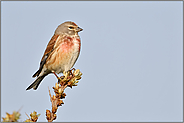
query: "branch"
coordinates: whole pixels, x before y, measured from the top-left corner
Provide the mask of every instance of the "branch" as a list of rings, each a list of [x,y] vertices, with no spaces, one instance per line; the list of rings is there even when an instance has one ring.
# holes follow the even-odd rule
[[[49,89],[49,94],[52,105],[52,111],[48,110],[46,110],[46,117],[49,123],[50,122],[51,122],[56,119],[56,113],[59,106],[63,106],[61,105],[64,104],[62,100],[60,99],[64,99],[66,95],[64,92],[64,90],[68,87],[72,88],[73,86],[77,86],[77,84],[81,78],[82,73],[81,73],[79,69],[75,70],[73,67],[73,69],[68,71],[69,72],[63,72],[64,76],[62,76],[58,79],[58,83],[55,84],[55,87],[53,87],[55,94],[56,95],[51,96],[50,90]]]

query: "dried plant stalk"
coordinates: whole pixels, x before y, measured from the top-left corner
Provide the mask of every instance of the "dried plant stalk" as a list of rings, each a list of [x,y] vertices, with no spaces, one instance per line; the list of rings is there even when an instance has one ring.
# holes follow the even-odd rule
[[[52,110],[50,111],[51,110],[46,110],[46,117],[49,123],[50,122],[51,122],[56,119],[56,113],[59,106],[63,106],[61,105],[64,104],[62,100],[63,99],[65,98],[66,94],[65,95],[64,90],[68,87],[72,88],[73,86],[77,86],[77,84],[81,78],[82,73],[81,73],[79,69],[75,70],[73,67],[73,69],[67,72],[63,72],[64,76],[62,76],[59,78],[58,79],[58,83],[55,84],[55,87],[53,87],[55,94],[56,95],[51,96],[50,90],[49,89],[49,94],[52,105]]]

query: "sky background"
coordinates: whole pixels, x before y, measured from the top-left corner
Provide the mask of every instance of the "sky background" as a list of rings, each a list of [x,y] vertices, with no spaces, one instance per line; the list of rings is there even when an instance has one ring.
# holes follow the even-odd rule
[[[74,67],[81,70],[83,74],[82,78],[77,86],[72,89],[67,88],[65,92],[67,95],[64,101],[64,105],[58,109],[56,121],[111,121],[134,122],[146,122],[150,121],[155,122],[159,121],[172,122],[179,122],[183,121],[183,28],[183,1],[177,1],[149,2],[144,1],[140,2],[130,1],[106,1],[102,2],[90,1],[83,1],[69,2],[65,1],[51,2],[31,2],[24,1],[20,2],[4,1],[1,4],[1,117],[5,117],[6,112],[11,113],[20,109],[21,117],[20,121],[24,121],[27,117],[25,113],[29,114],[34,111],[36,111],[41,114],[38,121],[46,122],[45,113],[46,109],[51,109],[51,104],[48,92],[48,86],[53,94],[52,88],[57,81],[56,77],[52,74],[47,76],[36,91],[32,90],[28,91],[24,90],[36,79],[31,77],[38,69],[40,61],[47,45],[58,25],[66,21],[73,21],[85,30],[79,33],[82,42],[81,53]]]

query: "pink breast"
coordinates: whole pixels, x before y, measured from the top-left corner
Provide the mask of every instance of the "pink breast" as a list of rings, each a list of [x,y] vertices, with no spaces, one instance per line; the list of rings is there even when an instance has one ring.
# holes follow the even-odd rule
[[[64,38],[64,39],[60,45],[60,51],[65,52],[70,52],[77,49],[80,51],[80,39],[78,38],[72,38],[68,36],[67,36],[65,37]]]

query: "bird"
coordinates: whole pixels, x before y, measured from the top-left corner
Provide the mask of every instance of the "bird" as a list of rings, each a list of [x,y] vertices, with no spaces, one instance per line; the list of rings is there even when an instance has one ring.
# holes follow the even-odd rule
[[[33,88],[35,90],[37,89],[41,82],[47,75],[53,73],[58,79],[57,74],[69,71],[74,65],[79,56],[81,47],[81,40],[78,34],[78,32],[82,31],[83,29],[81,28],[75,23],[71,21],[66,21],[58,26],[55,31],[46,48],[40,63],[39,69],[37,71],[32,77],[37,77],[33,83],[29,86],[28,86],[26,90],[29,90]]]

